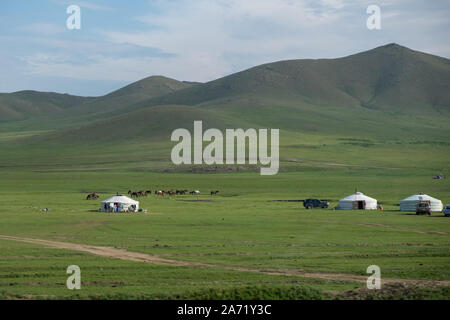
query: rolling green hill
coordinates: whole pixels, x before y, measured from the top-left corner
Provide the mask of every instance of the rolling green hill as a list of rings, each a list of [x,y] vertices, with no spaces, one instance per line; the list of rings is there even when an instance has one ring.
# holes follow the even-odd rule
[[[35,131],[53,129],[78,125],[83,125],[89,122],[107,117],[107,114],[118,108],[122,108],[126,112],[127,106],[161,95],[170,93],[197,85],[197,83],[183,82],[160,76],[151,76],[133,83],[125,87],[103,96],[86,98],[66,95],[28,91],[24,91],[7,94],[0,94],[0,119],[10,123],[3,124],[4,128],[0,127],[0,131],[5,131],[5,128],[14,130],[25,131],[33,130]]]
[[[298,60],[282,61],[258,66],[202,85],[179,91],[170,95],[164,95],[143,102],[133,107],[163,104],[210,105],[218,104],[222,106],[242,97],[256,96],[265,99],[269,97],[279,97],[295,99],[298,104],[328,105],[337,106],[351,106],[417,115],[431,112],[434,116],[443,113],[448,114],[450,107],[450,60],[414,51],[396,44],[391,44],[368,51],[338,59]]]
[[[28,153],[48,159],[52,155],[52,162],[59,158],[62,163],[73,156],[83,163],[79,156],[92,148],[100,152],[108,144],[108,154],[121,153],[124,149],[129,155],[146,145],[145,159],[150,159],[156,152],[147,145],[158,144],[158,159],[163,153],[167,157],[170,153],[170,133],[177,128],[191,128],[194,120],[204,120],[204,128],[279,128],[281,132],[281,147],[286,149],[282,155],[286,159],[297,159],[309,154],[311,159],[346,159],[339,154],[342,149],[354,154],[352,159],[356,164],[375,158],[374,164],[393,165],[403,163],[413,155],[434,145],[440,157],[432,160],[439,166],[448,154],[450,107],[450,60],[411,50],[394,43],[339,59],[299,60],[281,61],[259,66],[203,84],[182,82],[160,76],[146,78],[102,97],[90,98],[73,98],[81,103],[67,103],[60,107],[61,111],[30,117],[23,121],[10,121],[0,125],[0,143],[5,153],[11,152],[9,158],[14,163],[14,154],[29,157]],[[390,161],[393,152],[403,149],[405,157],[395,157],[395,161]],[[38,105],[45,104],[41,94]],[[136,151],[133,161],[140,160]],[[419,155],[417,161],[427,158]]]
[[[227,122],[232,128],[244,125],[248,127],[271,127],[283,129],[289,132],[312,133],[331,135],[389,139],[395,137],[417,138],[422,136],[442,140],[448,138],[447,121],[450,111],[450,65],[449,60],[417,52],[395,44],[392,44],[340,59],[281,61],[252,68],[208,83],[192,86],[165,78],[148,78],[145,82],[141,81],[68,111],[88,116],[91,120],[99,117],[100,121],[50,135],[59,141],[75,141],[77,137],[96,137],[100,140],[128,138],[132,131],[135,138],[162,136],[167,137],[170,131],[179,127],[180,123],[190,127],[191,121],[182,121],[191,118],[192,107],[197,108],[197,120],[214,117],[218,119],[227,118]],[[191,106],[185,109],[178,107],[169,117],[147,110],[159,106],[174,106]],[[113,132],[106,130],[100,137],[99,128],[115,128]]]
[[[69,117],[78,114],[85,114],[91,117],[96,113],[102,117],[106,114],[116,109],[121,109],[126,112],[128,106],[156,97],[172,93],[193,86],[193,83],[182,82],[162,76],[151,76],[133,83],[129,85],[104,96],[98,97],[64,114],[64,117]]]
[[[27,118],[45,115],[49,116],[62,113],[69,109],[89,101],[93,101],[93,98],[88,98],[70,95],[68,94],[61,94],[49,92],[25,91],[21,91],[13,93],[0,93],[0,122],[4,122],[14,120],[21,120]]]

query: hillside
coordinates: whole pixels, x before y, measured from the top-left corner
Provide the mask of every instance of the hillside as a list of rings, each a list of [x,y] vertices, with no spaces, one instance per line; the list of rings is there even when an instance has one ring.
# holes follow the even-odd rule
[[[440,167],[448,156],[450,104],[450,73],[449,60],[414,51],[397,45],[388,45],[340,59],[300,60],[282,61],[260,66],[203,84],[182,82],[162,77],[149,77],[102,97],[92,98],[79,98],[80,103],[67,104],[60,112],[53,112],[48,116],[30,116],[28,120],[0,123],[0,146],[3,151],[3,163],[63,164],[68,163],[97,163],[105,160],[130,164],[158,160],[164,167],[168,162],[171,147],[170,134],[176,128],[192,129],[193,120],[204,120],[204,128],[277,128],[281,130],[281,154],[284,159],[307,159],[326,162],[345,162],[389,166],[403,165],[413,157],[418,165],[426,161]],[[427,155],[432,151],[437,156],[432,158]]]
[[[75,109],[68,112],[63,116],[69,117],[75,114],[89,114],[89,118],[94,114],[104,114],[119,109],[126,110],[128,106],[159,96],[168,94],[194,86],[192,83],[178,81],[176,80],[161,76],[151,76],[138,81],[104,96],[98,97],[84,104],[80,105]]]
[[[27,91],[0,94],[0,119],[4,121],[0,127],[0,131],[32,131],[51,130],[79,125],[81,126],[99,119],[107,118],[109,113],[117,109],[123,109],[118,113],[128,112],[127,107],[148,99],[197,85],[199,83],[183,82],[161,76],[150,76],[103,96],[86,98],[52,93],[46,93]]]
[[[234,116],[244,113],[254,113],[254,107],[264,111],[276,105],[278,113],[280,106],[293,108],[300,112],[328,114],[327,108],[342,108],[343,113],[351,112],[355,114],[369,110],[377,110],[391,114],[419,117],[446,117],[450,115],[450,60],[415,51],[395,44],[389,44],[372,50],[337,59],[299,60],[280,61],[259,66],[203,84],[179,81],[160,76],[154,76],[143,79],[104,96],[92,98],[86,98],[55,94],[32,92],[22,92],[0,95],[0,112],[3,120],[13,120],[29,118],[22,126],[36,130],[43,124],[47,124],[48,129],[74,125],[83,125],[90,122],[124,114],[138,109],[161,105],[185,105],[216,109]]]
[[[447,121],[450,114],[450,60],[410,50],[395,44],[389,44],[369,51],[338,59],[300,60],[281,61],[260,66],[203,84],[192,85],[161,77],[150,77],[105,96],[97,98],[67,111],[65,119],[74,120],[67,113],[77,113],[80,121],[83,117],[94,123],[81,123],[73,128],[45,136],[45,141],[75,142],[86,137],[96,137],[102,141],[132,138],[168,137],[169,133],[182,125],[190,127],[194,109],[198,120],[217,119],[219,124],[226,123],[231,127],[256,127],[279,128],[289,132],[321,135],[384,139],[425,138],[442,141],[448,140],[449,136]],[[170,107],[165,113],[150,111],[157,106],[160,111],[162,106],[178,106],[174,112]],[[115,128],[111,130],[99,132],[99,128]]]
[[[179,91],[171,95],[165,95],[139,103],[134,108],[163,104],[178,104],[207,106],[218,104],[222,106],[228,102],[246,97],[272,98],[295,99],[297,104],[305,104],[339,106],[350,106],[421,115],[431,112],[435,115],[442,113],[448,115],[450,108],[450,60],[422,53],[394,44],[390,44],[372,50],[338,59],[294,60],[271,63],[255,67],[202,85]]]
[[[0,93],[0,122],[15,120],[19,120],[31,117],[46,115],[53,115],[61,113],[73,107],[93,100],[93,98],[80,97],[67,94],[63,94],[48,92],[26,91],[20,91],[13,93]]]
[[[36,137],[31,141],[40,143],[47,142],[82,143],[91,143],[95,144],[109,142],[128,142],[138,140],[144,141],[159,140],[164,137],[166,143],[168,138],[173,130],[177,128],[185,128],[192,130],[194,120],[203,120],[205,126],[217,128],[226,128],[236,124],[236,119],[228,118],[207,110],[203,110],[197,107],[172,105],[165,105],[150,108],[146,108],[96,122],[92,124],[57,131]]]

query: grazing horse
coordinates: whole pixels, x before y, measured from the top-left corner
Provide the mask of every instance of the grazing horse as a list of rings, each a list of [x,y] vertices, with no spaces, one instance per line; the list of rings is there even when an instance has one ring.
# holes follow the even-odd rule
[[[128,193],[132,197],[136,197],[136,198],[144,196],[147,196],[147,193],[151,193],[151,191],[141,191],[143,190],[137,191],[133,191],[129,190]]]
[[[151,196],[152,192],[151,190],[147,190],[146,192],[145,190],[145,196],[146,196],[150,194]]]
[[[160,190],[159,191],[155,191],[155,195],[156,194],[159,196],[164,196],[164,192]]]
[[[94,193],[89,194],[87,195],[86,200],[91,200],[100,198],[99,197],[99,195],[98,194],[94,192]]]
[[[192,195],[199,195],[200,193],[200,191],[198,190],[194,190],[189,193]]]
[[[219,192],[219,190],[214,190],[209,193],[212,195],[217,195]]]

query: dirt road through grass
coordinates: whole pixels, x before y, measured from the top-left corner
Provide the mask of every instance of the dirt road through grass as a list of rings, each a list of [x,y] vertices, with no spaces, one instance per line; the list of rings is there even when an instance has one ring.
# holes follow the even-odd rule
[[[339,281],[344,281],[365,283],[368,276],[338,273],[333,273],[311,272],[298,269],[263,269],[235,266],[212,264],[190,261],[186,261],[166,258],[161,256],[129,251],[112,247],[102,246],[97,246],[64,242],[52,241],[48,240],[4,235],[0,235],[0,239],[30,243],[39,245],[50,248],[70,250],[84,252],[99,256],[138,262],[142,262],[160,265],[194,267],[204,267],[219,268],[238,271],[249,272],[254,272],[272,275],[295,276],[306,278],[312,278]],[[450,280],[429,280],[411,279],[389,278],[382,278],[383,284],[402,284],[408,286],[422,286],[426,287],[445,286],[450,286]]]

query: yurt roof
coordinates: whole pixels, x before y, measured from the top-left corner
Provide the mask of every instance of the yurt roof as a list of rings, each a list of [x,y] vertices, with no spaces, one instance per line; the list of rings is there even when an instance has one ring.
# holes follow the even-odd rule
[[[425,194],[415,194],[400,201],[424,201],[422,200],[429,201],[437,201],[437,202],[441,201],[441,200],[434,198]]]
[[[341,201],[361,201],[366,200],[376,201],[376,199],[369,197],[360,192],[355,192],[357,193],[348,196],[340,200]]]
[[[117,196],[114,196],[106,200],[102,201],[102,203],[117,203],[134,204],[138,204],[139,202],[125,196],[121,195]]]

